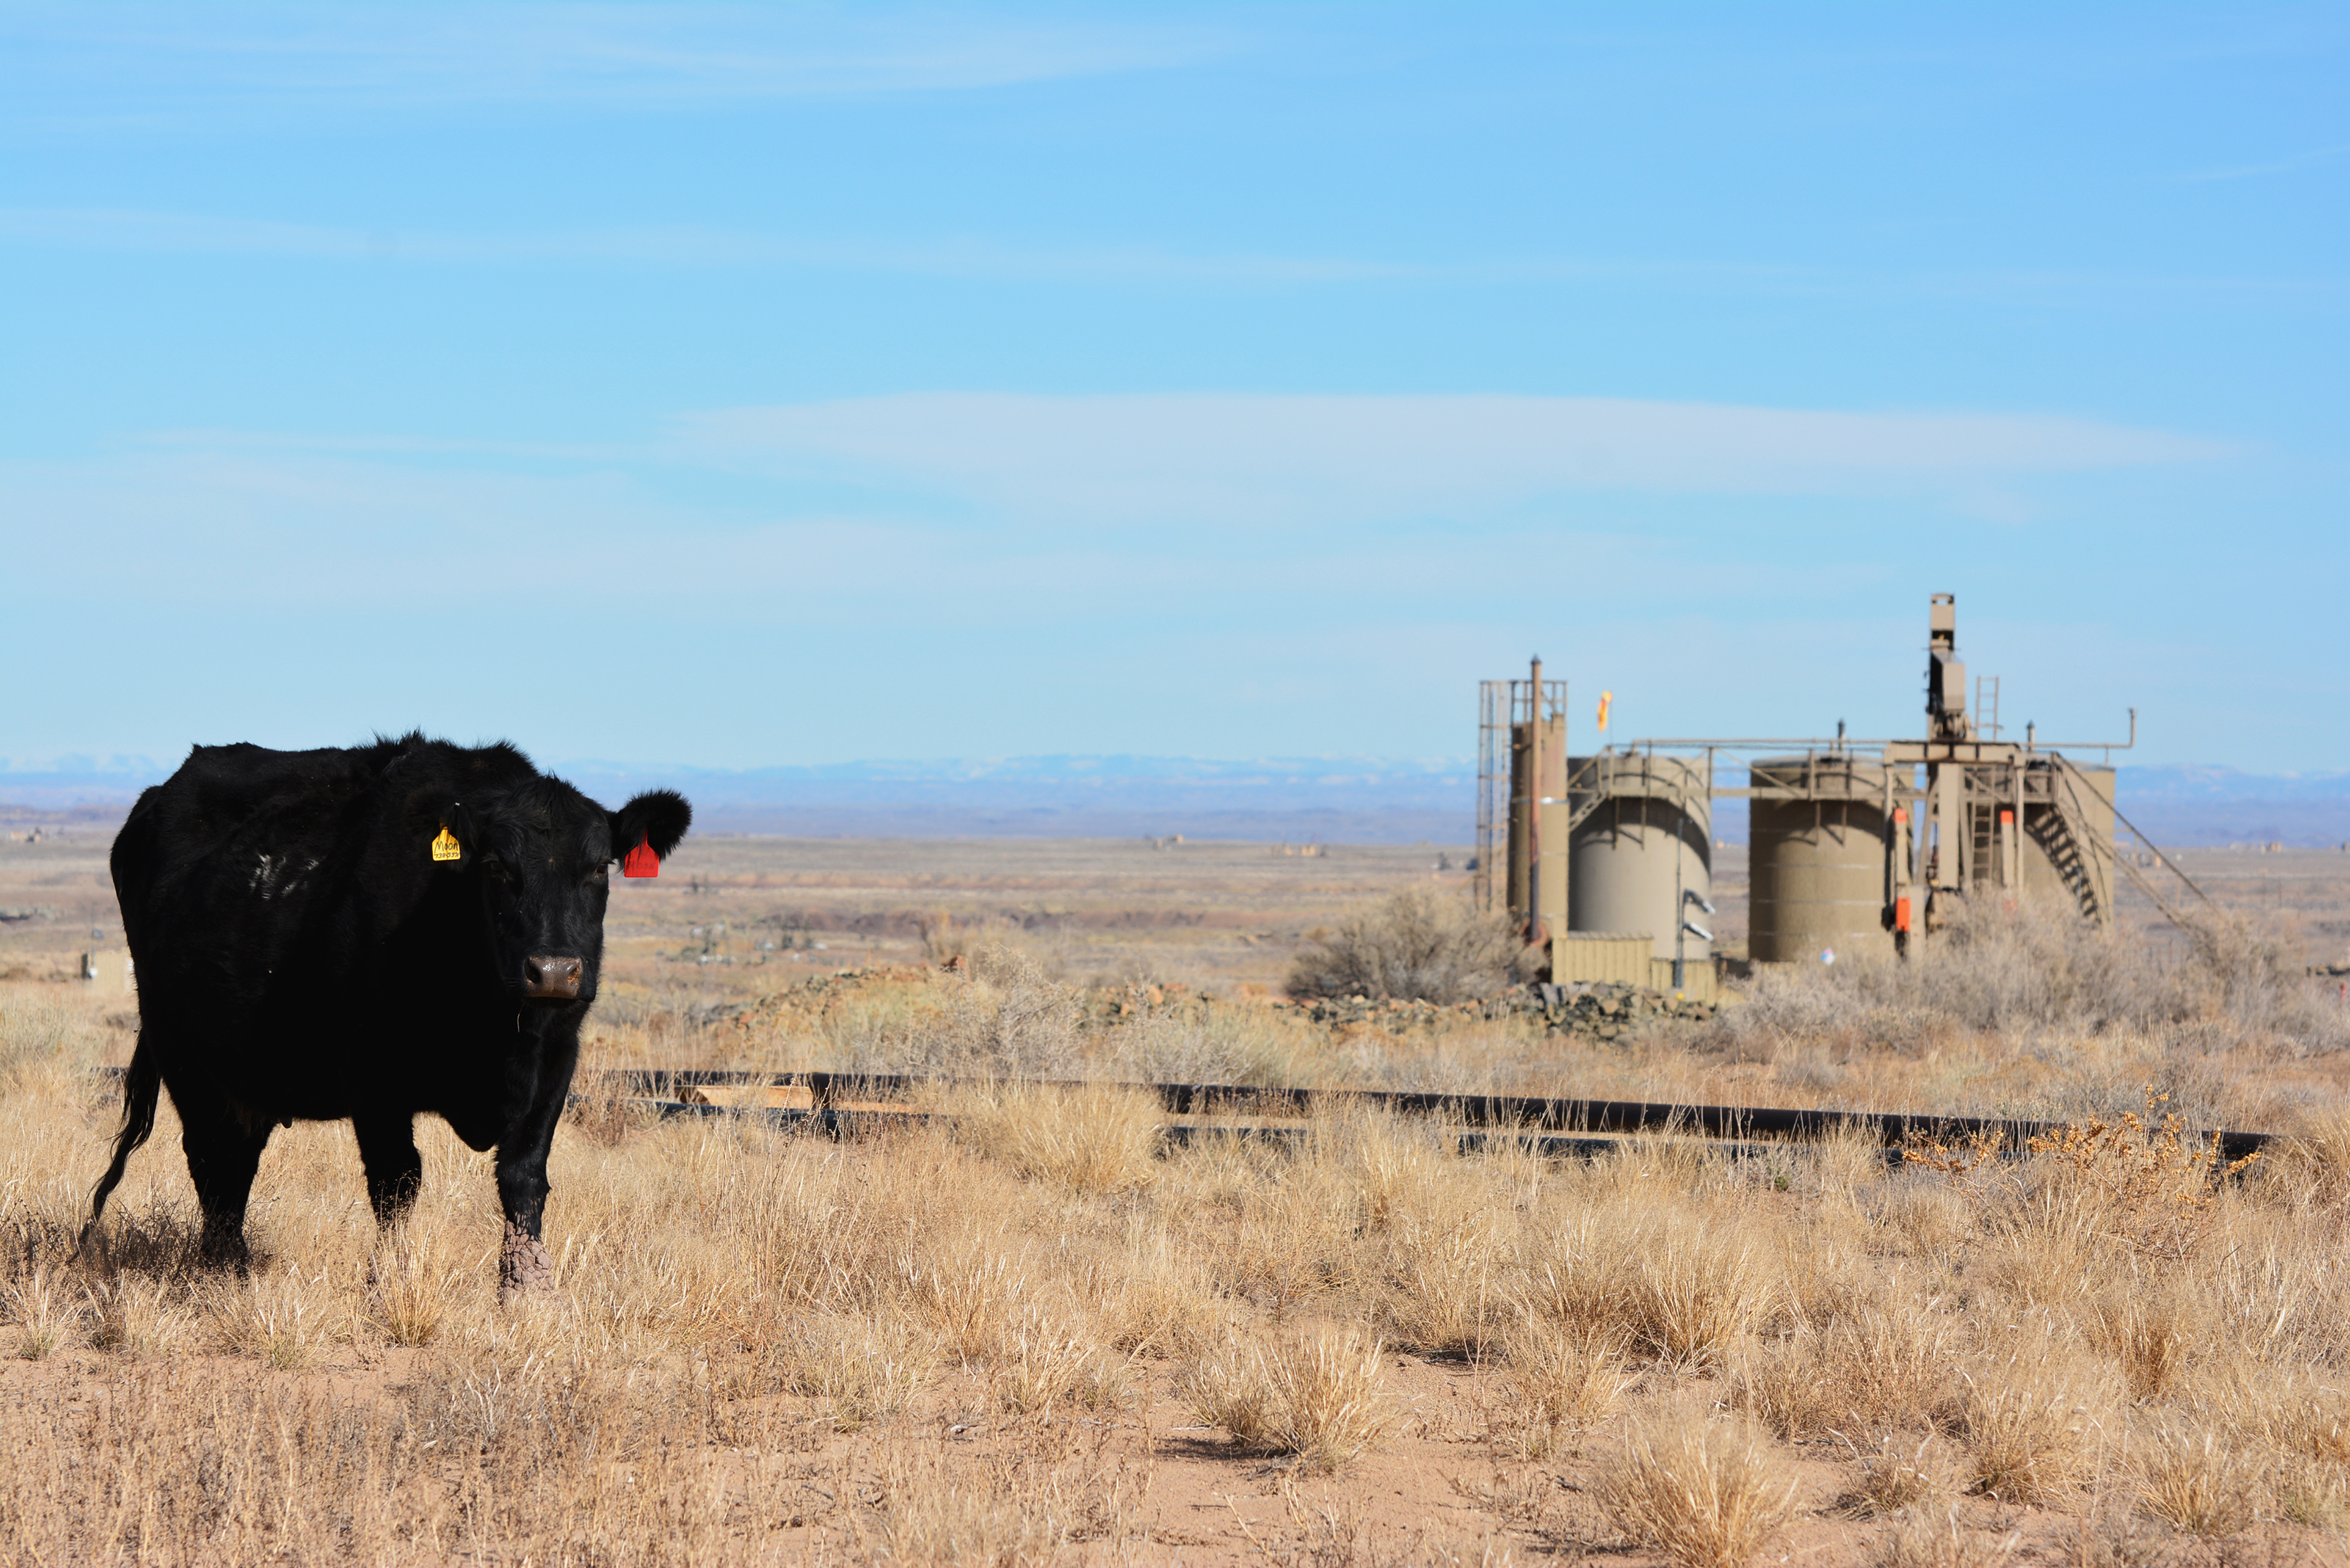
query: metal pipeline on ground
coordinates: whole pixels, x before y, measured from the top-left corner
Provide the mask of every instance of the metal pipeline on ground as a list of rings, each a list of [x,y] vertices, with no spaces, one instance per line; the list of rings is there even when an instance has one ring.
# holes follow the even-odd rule
[[[1319,1111],[1355,1106],[1440,1118],[1468,1127],[1505,1127],[1575,1133],[1675,1132],[1717,1139],[1824,1137],[1857,1133],[1892,1149],[1921,1141],[1994,1137],[2004,1147],[2022,1151],[2033,1138],[2059,1135],[2067,1123],[1906,1113],[1690,1105],[1576,1098],[1456,1095],[1416,1091],[1286,1088],[1230,1085],[1101,1082],[1092,1085],[1152,1095],[1166,1112],[1176,1116],[1266,1115],[1303,1118]],[[669,1100],[686,1088],[764,1085],[806,1087],[820,1111],[839,1101],[901,1096],[919,1087],[979,1089],[1003,1085],[996,1081],[904,1075],[814,1072],[780,1074],[714,1069],[620,1069],[603,1075],[629,1095]],[[2189,1135],[2199,1147],[2212,1145],[2230,1163],[2260,1151],[2275,1135],[2220,1129]],[[1018,1080],[1022,1085],[1068,1089],[1089,1085],[1066,1080]]]

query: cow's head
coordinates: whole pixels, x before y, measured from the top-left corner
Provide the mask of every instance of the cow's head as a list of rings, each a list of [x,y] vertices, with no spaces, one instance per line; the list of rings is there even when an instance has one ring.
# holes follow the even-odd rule
[[[541,776],[510,788],[448,801],[436,807],[426,849],[437,873],[463,879],[478,904],[489,961],[497,981],[517,1002],[541,1005],[584,1004],[596,997],[610,867],[640,843],[664,859],[686,834],[692,814],[686,799],[667,790],[640,794],[618,811],[608,811],[561,780]]]

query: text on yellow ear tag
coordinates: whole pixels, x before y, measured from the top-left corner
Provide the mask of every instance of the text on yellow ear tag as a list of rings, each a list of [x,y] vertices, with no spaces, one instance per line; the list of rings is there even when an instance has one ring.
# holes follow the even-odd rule
[[[462,858],[463,853],[459,843],[444,825],[431,844],[432,858],[436,862],[456,861]]]

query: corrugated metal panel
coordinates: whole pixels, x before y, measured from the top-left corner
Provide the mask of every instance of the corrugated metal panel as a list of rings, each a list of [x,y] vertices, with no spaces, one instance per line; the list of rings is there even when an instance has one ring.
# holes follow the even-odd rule
[[[1553,937],[1552,958],[1553,980],[1558,983],[1614,983],[1641,986],[1652,984],[1650,969],[1653,940],[1648,933],[1575,932],[1557,932]]]

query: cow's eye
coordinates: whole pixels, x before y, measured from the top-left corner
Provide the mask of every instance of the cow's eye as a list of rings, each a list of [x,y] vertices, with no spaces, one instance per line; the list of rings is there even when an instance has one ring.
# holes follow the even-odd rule
[[[511,885],[515,878],[509,867],[501,859],[494,856],[484,856],[482,861],[487,872],[502,884]]]

